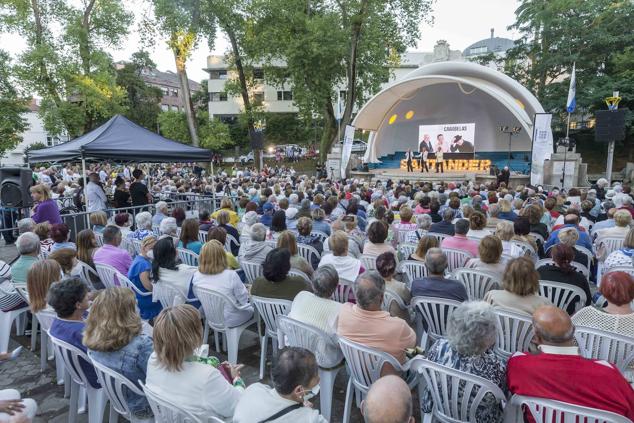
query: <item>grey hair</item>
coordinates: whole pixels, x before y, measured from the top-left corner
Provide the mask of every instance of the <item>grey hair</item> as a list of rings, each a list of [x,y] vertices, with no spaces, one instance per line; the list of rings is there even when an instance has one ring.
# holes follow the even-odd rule
[[[255,241],[259,242],[264,241],[266,236],[267,230],[266,226],[260,223],[257,223],[250,227],[250,235],[252,240]]]
[[[449,342],[457,351],[460,355],[469,356],[475,356],[480,355],[493,346],[496,342],[497,330],[497,321],[495,313],[491,305],[483,301],[467,301],[458,306],[449,316],[446,336]]]
[[[432,219],[430,215],[428,214],[418,214],[416,218],[419,229],[425,230],[429,230],[432,224]]]
[[[163,219],[162,220],[159,226],[159,231],[160,233],[165,235],[176,236],[177,232],[177,226],[176,219],[172,217],[167,217]]]
[[[251,226],[258,222],[258,216],[256,212],[254,211],[250,211],[244,214],[242,221],[246,224],[246,225]]]
[[[377,271],[367,271],[357,277],[354,286],[355,295],[358,304],[362,309],[366,309],[380,301],[385,291],[385,281]],[[362,281],[372,282],[372,284],[361,284]]]
[[[425,264],[428,269],[430,274],[438,275],[442,275],[446,269],[448,265],[448,261],[446,256],[443,251],[439,248],[430,248],[427,252],[425,258]]]
[[[156,211],[163,211],[167,212],[168,210],[168,206],[167,202],[163,201],[160,201],[156,203]]]
[[[490,217],[496,217],[499,215],[500,211],[499,206],[495,203],[489,205],[489,213]]]
[[[312,286],[316,295],[321,298],[330,298],[334,292],[339,282],[339,277],[334,265],[324,265],[317,268],[314,273],[312,279]]]
[[[29,232],[33,232],[34,228],[36,224],[34,220],[31,218],[23,218],[25,219],[21,219],[17,222],[18,232],[19,234],[23,234]]]
[[[16,243],[16,247],[20,255],[31,254],[35,252],[39,252],[40,248],[40,241],[38,235],[32,232],[25,232],[18,237]]]
[[[455,233],[461,235],[465,235],[467,234],[469,230],[470,224],[469,220],[465,219],[458,219],[454,225],[455,229]]]
[[[144,212],[138,213],[135,217],[135,222],[137,226],[137,229],[151,229],[152,227],[152,215],[148,212]]]
[[[453,210],[451,208],[447,208],[443,213],[443,220],[447,222],[451,222],[453,219],[455,214]]]

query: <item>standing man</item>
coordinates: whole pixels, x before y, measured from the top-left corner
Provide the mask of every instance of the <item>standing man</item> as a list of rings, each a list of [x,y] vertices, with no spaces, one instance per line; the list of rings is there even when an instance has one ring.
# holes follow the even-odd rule
[[[144,175],[141,169],[137,168],[131,173],[134,178],[134,182],[130,185],[129,190],[131,197],[133,207],[138,206],[143,206],[148,204],[152,201],[152,197],[148,190],[147,186],[142,182]],[[146,211],[147,207],[142,209],[137,211]]]
[[[422,174],[423,171],[428,172],[429,172],[429,168],[427,162],[429,152],[426,148],[420,152],[419,161],[419,166]]]
[[[439,173],[439,167],[441,173],[444,173],[444,162],[443,151],[441,146],[440,145],[437,149],[436,156],[436,162],[435,166],[436,170],[436,173]]]
[[[413,170],[412,162],[413,156],[411,149],[408,149],[406,153],[406,157],[407,169],[408,172],[412,172]]]
[[[100,178],[98,174],[93,172],[89,176],[89,181],[85,189],[86,207],[86,211],[91,212],[102,211],[107,209],[107,197],[102,186],[100,182]]]

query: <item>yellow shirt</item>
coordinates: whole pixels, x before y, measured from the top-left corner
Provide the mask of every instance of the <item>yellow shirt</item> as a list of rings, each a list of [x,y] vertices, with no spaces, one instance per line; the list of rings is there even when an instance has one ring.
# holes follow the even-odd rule
[[[230,220],[229,222],[232,226],[236,227],[239,221],[238,215],[235,211],[228,209],[224,208],[222,209],[216,210],[211,216],[213,219],[217,219],[218,214],[222,211],[226,211],[229,215]]]

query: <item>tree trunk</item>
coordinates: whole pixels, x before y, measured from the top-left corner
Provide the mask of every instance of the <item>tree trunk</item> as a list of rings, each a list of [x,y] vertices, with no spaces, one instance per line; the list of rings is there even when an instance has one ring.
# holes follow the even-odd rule
[[[180,96],[185,112],[188,129],[192,141],[192,145],[198,147],[199,145],[199,140],[197,132],[197,125],[192,102],[191,99],[191,94],[186,69],[186,54],[183,54],[173,47],[173,51],[176,65],[177,73],[179,79],[180,91]]]
[[[338,129],[333,106],[330,98],[328,98],[324,108],[324,126],[320,143],[320,159],[322,163],[326,163],[326,158],[337,136]]]
[[[38,66],[41,80],[42,80],[44,88],[44,92],[50,97],[58,108],[61,106],[62,100],[57,90],[57,86],[49,74],[46,63],[41,56],[38,61]],[[38,0],[31,0],[31,6],[33,11],[35,26],[35,44],[38,49],[42,49],[44,44],[43,38],[44,28],[42,22],[41,12]],[[69,128],[65,123],[66,129],[70,134]]]

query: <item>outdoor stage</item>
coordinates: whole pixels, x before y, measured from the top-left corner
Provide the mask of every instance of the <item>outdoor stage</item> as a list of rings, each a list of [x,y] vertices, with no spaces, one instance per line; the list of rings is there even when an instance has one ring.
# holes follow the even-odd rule
[[[350,173],[350,178],[356,178],[374,182],[391,180],[394,181],[407,180],[411,182],[430,182],[434,183],[447,182],[459,182],[472,181],[478,184],[485,184],[496,181],[496,176],[489,174],[489,171],[466,171],[452,170],[442,173],[413,171],[415,172],[408,172],[402,169],[374,169],[367,172],[355,171],[353,169]],[[518,185],[525,185],[530,183],[530,175],[521,175],[511,175],[510,180],[510,185],[514,187]]]

